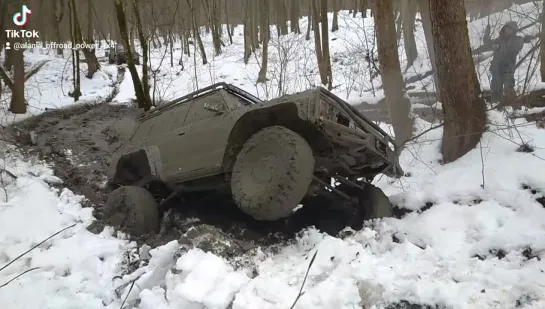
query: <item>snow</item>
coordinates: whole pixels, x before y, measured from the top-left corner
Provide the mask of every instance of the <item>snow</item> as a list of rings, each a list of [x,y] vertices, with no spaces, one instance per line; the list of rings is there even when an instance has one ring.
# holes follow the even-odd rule
[[[330,309],[379,308],[402,302],[450,308],[545,308],[545,207],[537,202],[545,192],[545,132],[524,119],[509,119],[500,112],[490,111],[487,131],[476,148],[460,159],[447,165],[440,165],[441,128],[429,129],[435,125],[416,118],[415,135],[423,134],[407,145],[399,160],[407,175],[398,180],[378,176],[376,182],[397,206],[414,211],[401,219],[390,218],[368,222],[362,231],[347,231],[345,238],[330,237],[310,227],[289,244],[274,250],[263,248],[238,258],[250,262],[244,267],[237,267],[232,260],[173,242],[153,249],[139,247],[108,227],[97,236],[86,229],[94,220],[91,209],[84,206],[85,199],[66,189],[47,163],[21,154],[12,146],[2,143],[0,150],[0,308],[109,308],[167,309],[176,308],[205,309],[262,309],[291,308],[304,282],[303,293],[294,308]],[[222,56],[209,57],[209,64],[202,66],[200,57],[183,56],[185,69],[170,64],[161,51],[152,51],[152,66],[156,100],[169,100],[214,82],[227,81],[263,98],[299,91],[318,83],[312,46],[313,42],[292,34],[271,43],[270,82],[254,85],[261,55],[252,56],[247,66],[241,58],[242,28],[236,27],[232,45],[225,46]],[[380,79],[372,80],[360,54],[375,40],[364,29],[372,27],[372,19],[354,19],[344,12],[339,19],[340,30],[331,35],[333,66],[335,93],[355,104],[360,102],[377,103],[382,97]],[[2,113],[2,125],[41,113],[46,109],[69,106],[75,103],[66,94],[71,88],[71,68],[66,59],[35,52],[26,52],[25,57],[29,67],[48,61],[26,84],[30,113],[17,117]],[[81,77],[83,96],[80,102],[105,100],[119,83],[119,91],[112,103],[126,104],[134,98],[130,72],[125,72],[123,80],[117,81],[117,66],[105,65],[92,79]],[[417,25],[417,38],[420,57],[406,74],[406,78],[429,70],[421,26]],[[538,81],[539,67],[534,60],[524,62],[517,72],[518,79],[533,71],[526,86],[535,89],[543,87]],[[528,3],[491,16],[494,23],[513,19],[513,14],[537,14]],[[476,48],[486,23],[481,19],[470,23],[471,43]],[[429,77],[412,84],[415,91],[434,89]],[[46,241],[12,264],[7,263],[63,228],[63,232]],[[484,89],[488,59],[477,66]],[[516,151],[523,143],[535,150],[530,153]],[[180,58],[180,49],[176,47],[174,62]],[[211,46],[209,36],[203,36],[206,46]],[[536,113],[543,110],[534,108],[523,112]],[[282,59],[288,59],[281,73]],[[532,26],[527,33],[538,31]],[[1,104],[8,102],[3,94]],[[309,268],[314,253],[317,257]],[[440,110],[440,102],[433,105]]]

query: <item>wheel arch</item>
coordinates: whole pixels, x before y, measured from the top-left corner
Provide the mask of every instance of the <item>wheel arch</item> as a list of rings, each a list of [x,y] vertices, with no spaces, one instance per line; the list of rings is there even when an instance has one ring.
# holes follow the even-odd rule
[[[113,184],[122,185],[131,185],[144,178],[152,175],[158,179],[164,179],[163,168],[159,149],[155,146],[149,146],[126,153],[115,156],[112,163],[108,177],[108,181]]]
[[[288,102],[266,108],[253,110],[246,113],[238,119],[230,133],[223,159],[223,171],[227,173],[231,171],[237,156],[244,144],[249,138],[260,130],[267,127],[276,125],[285,127],[301,135],[309,144],[315,154],[321,154],[329,149],[329,144],[328,140],[325,136],[316,126],[300,117],[297,104],[292,102]]]

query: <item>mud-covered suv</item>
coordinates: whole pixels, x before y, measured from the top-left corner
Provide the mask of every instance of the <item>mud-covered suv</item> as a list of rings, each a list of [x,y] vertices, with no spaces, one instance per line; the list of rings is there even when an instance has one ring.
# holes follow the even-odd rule
[[[301,203],[305,207],[319,200],[340,201],[352,211],[350,218],[361,223],[367,219],[392,215],[387,195],[369,182],[378,174],[383,173],[392,177],[400,177],[403,173],[398,162],[395,142],[388,134],[353,107],[323,88],[318,88],[264,102],[236,87],[221,82],[173,101],[143,114],[130,140],[113,159],[109,182],[119,187],[111,193],[104,209],[105,218],[113,218],[128,231],[137,234],[150,233],[158,230],[160,213],[175,197],[199,191],[208,192],[223,192],[229,194],[240,210],[259,220],[273,221],[290,216]]]

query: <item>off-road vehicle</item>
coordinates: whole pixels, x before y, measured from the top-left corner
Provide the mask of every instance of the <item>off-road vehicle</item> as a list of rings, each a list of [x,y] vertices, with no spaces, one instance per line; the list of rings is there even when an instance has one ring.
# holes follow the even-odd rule
[[[126,63],[127,63],[127,59],[128,57],[123,44],[117,43],[116,42],[115,46],[111,47],[106,51],[106,55],[110,64],[114,64],[120,65]],[[140,63],[140,59],[139,55],[133,47],[132,53],[134,58],[135,64],[135,65],[139,65]]]
[[[182,97],[141,115],[131,139],[113,159],[109,176],[109,183],[120,186],[112,192],[104,208],[104,215],[136,234],[158,231],[160,214],[174,197],[199,191],[228,193],[240,210],[258,220],[273,221],[291,216],[298,206],[311,207],[316,200],[327,198],[352,210],[351,219],[359,221],[392,215],[387,195],[370,183],[377,174],[382,173],[392,177],[400,177],[403,172],[398,162],[395,142],[388,134],[353,107],[321,87],[263,102],[235,86],[219,83]]]

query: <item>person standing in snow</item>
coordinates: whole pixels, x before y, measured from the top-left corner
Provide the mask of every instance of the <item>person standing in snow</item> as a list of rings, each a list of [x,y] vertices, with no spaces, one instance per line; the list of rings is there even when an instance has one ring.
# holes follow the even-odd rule
[[[527,43],[531,37],[523,37],[516,34],[518,30],[518,24],[514,21],[509,21],[501,29],[499,37],[493,40],[490,38],[490,25],[486,28],[483,40],[485,45],[492,46],[493,52],[493,58],[491,63],[490,70],[492,77],[491,84],[492,102],[502,101],[505,99],[514,99],[516,95],[514,89],[515,84],[514,73],[515,73],[517,57],[523,47],[524,43]]]

